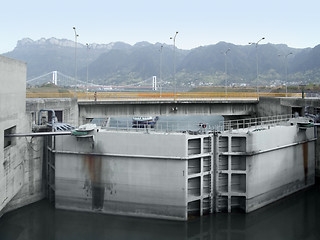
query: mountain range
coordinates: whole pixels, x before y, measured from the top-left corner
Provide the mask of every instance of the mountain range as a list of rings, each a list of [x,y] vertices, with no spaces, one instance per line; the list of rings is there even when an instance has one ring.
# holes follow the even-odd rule
[[[88,72],[90,82],[109,85],[131,84],[136,83],[160,74],[164,85],[171,85],[175,79],[177,86],[218,85],[224,85],[227,78],[229,84],[256,84],[258,72],[259,75],[259,84],[270,84],[276,82],[285,83],[287,78],[288,83],[320,83],[320,44],[313,48],[307,48],[301,49],[291,48],[284,44],[237,45],[225,42],[199,47],[189,50],[175,48],[171,45],[156,43],[140,42],[133,45],[121,42],[117,42],[106,44],[91,44],[87,45],[64,39],[55,38],[35,40],[26,38],[19,41],[13,51],[2,55],[27,62],[27,80],[52,71],[58,71],[73,77],[77,68],[77,75],[79,79],[85,80]]]

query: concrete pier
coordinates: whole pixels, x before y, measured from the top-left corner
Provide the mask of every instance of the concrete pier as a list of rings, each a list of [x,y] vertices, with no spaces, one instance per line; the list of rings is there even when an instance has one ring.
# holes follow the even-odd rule
[[[41,139],[23,138],[7,138],[3,135],[19,133],[31,132],[31,119],[26,113],[26,63],[0,56],[0,81],[2,85],[0,89],[0,110],[1,114],[0,119],[0,216],[6,212],[42,199],[44,197],[43,178],[42,173],[43,159],[42,157],[43,143]]]

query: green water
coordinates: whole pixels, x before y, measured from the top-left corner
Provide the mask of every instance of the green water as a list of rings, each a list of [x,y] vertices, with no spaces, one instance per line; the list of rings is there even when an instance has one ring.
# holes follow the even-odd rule
[[[313,187],[290,196],[249,214],[237,213],[222,213],[209,215],[184,222],[171,221],[129,217],[59,210],[54,209],[46,199],[39,202],[5,214],[0,220],[0,240],[44,240],[48,239],[63,240],[86,240],[117,239],[121,240],[148,239],[156,240],[161,239],[217,239],[240,240],[244,239],[261,240],[320,240],[320,185]]]

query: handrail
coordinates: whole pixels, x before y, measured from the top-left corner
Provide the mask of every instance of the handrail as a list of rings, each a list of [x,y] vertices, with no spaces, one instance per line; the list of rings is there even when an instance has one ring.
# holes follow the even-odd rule
[[[121,131],[137,131],[168,132],[187,132],[190,134],[200,134],[207,133],[215,131],[219,132],[224,131],[238,130],[252,128],[252,127],[258,130],[262,130],[268,126],[273,126],[280,125],[286,122],[295,117],[294,115],[290,114],[284,114],[286,115],[266,116],[267,117],[250,118],[234,120],[221,121],[216,123],[197,123],[193,121],[159,121],[155,124],[153,126],[149,125],[145,125],[140,128],[133,128],[132,119],[113,120],[107,124],[107,126],[101,127],[106,130]],[[205,125],[205,127],[202,126]]]
[[[119,100],[133,100],[137,101],[142,100],[183,100],[190,99],[194,100],[215,99],[256,99],[258,100],[260,96],[267,97],[301,97],[301,93],[271,93],[239,92],[179,92],[175,94],[171,92],[165,92],[160,94],[159,92],[95,92],[97,93],[91,92],[86,93],[80,92],[76,93],[72,92],[68,93],[33,93],[27,92],[26,95],[27,98],[73,98],[77,97],[78,101],[96,101]]]
[[[285,122],[293,118],[295,116],[292,114],[287,114],[283,115],[280,115],[263,117],[253,118],[241,119],[237,120],[221,121],[219,125],[219,130],[222,131],[235,130],[244,129],[252,127],[259,127],[269,125],[277,125],[281,123],[281,122]]]
[[[200,134],[207,133],[216,129],[216,125],[211,125],[208,123],[202,123],[206,125],[205,129],[200,124],[193,121],[169,121],[171,120],[159,121],[153,125],[144,125],[142,124],[138,127],[133,127],[132,119],[127,119],[125,120],[113,120],[112,123],[110,122],[105,126],[101,127],[102,129],[107,130],[115,131],[146,132],[166,132],[170,133],[177,132],[187,132],[190,134]]]

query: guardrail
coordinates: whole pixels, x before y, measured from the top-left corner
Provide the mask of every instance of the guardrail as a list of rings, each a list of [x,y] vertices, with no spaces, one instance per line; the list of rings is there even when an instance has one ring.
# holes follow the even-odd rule
[[[159,120],[156,124],[152,125],[141,125],[137,128],[133,127],[132,119],[127,119],[117,120],[119,119],[108,120],[108,124],[103,126],[102,128],[107,130],[120,131],[142,131],[165,132],[187,132],[190,134],[201,134],[205,133],[219,131],[217,132],[225,131],[238,130],[243,129],[252,128],[260,129],[267,126],[274,126],[283,124],[296,116],[289,114],[284,115],[270,116],[265,117],[251,118],[214,122],[200,122],[193,120],[194,121],[187,120],[183,121],[179,120],[172,121],[168,120]]]
[[[262,126],[271,125],[271,126],[278,125],[282,122],[282,123],[287,121],[293,118],[295,116],[292,114],[287,114],[285,115],[269,116],[265,117],[253,118],[234,120],[224,121],[220,122],[219,128],[215,130],[217,130],[221,131],[245,129],[246,128],[255,127],[257,128]]]
[[[159,121],[155,124],[153,126],[140,124],[139,127],[133,127],[132,120],[113,120],[109,126],[102,127],[102,129],[116,131],[127,131],[142,132],[140,131],[147,132],[183,132],[187,132],[190,134],[194,134],[205,133],[216,130],[216,127],[207,123],[197,123],[193,121]]]
[[[143,100],[182,100],[191,99],[195,100],[208,99],[258,99],[263,96],[266,97],[302,97],[301,93],[271,93],[239,92],[227,92],[229,93],[221,92],[179,92],[175,94],[171,92],[165,92],[160,94],[159,92],[154,93],[152,92],[93,92],[84,93],[82,92],[76,93],[72,92],[70,93],[27,93],[26,96],[28,98],[76,98],[80,101],[96,101],[119,100],[132,100],[136,101]]]

